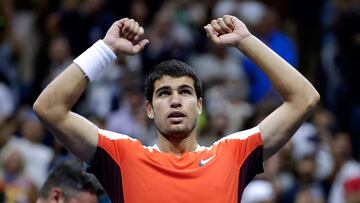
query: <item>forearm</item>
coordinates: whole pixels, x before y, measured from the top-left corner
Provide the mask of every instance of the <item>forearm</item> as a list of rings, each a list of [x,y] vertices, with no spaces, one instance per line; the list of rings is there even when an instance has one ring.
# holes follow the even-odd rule
[[[84,91],[89,81],[94,81],[99,74],[110,64],[116,59],[115,53],[129,55],[139,53],[149,41],[145,39],[137,43],[138,38],[144,33],[143,27],[139,27],[138,23],[131,19],[124,18],[113,23],[103,40],[99,40],[88,49],[75,59],[73,64],[68,67],[45,88],[36,101],[33,106],[34,110],[44,124],[65,146],[70,151],[79,158],[85,161],[91,161],[98,145],[98,127],[85,118],[71,111],[72,108]]]
[[[237,48],[254,62],[267,76],[270,80],[273,86],[280,96],[286,101],[297,101],[313,97],[317,97],[318,94],[314,88],[306,78],[302,76],[299,72],[283,59],[253,35],[252,35],[241,40],[237,47]]]
[[[302,123],[306,120],[318,102],[320,97],[318,93],[308,80],[303,76],[293,67],[254,36],[250,36],[243,39],[239,45],[238,48],[256,64],[267,76],[270,80],[274,88],[280,96],[284,99],[284,103],[262,121],[259,125],[262,135],[264,147],[264,160],[266,160],[284,146]]]
[[[273,86],[277,92],[284,100],[283,104],[274,111],[262,121],[259,125],[263,142],[264,150],[264,161],[275,153],[288,141],[304,120],[308,117],[320,98],[318,93],[308,80],[304,77],[294,68],[249,32],[245,24],[233,16],[226,15],[222,18],[211,21],[211,25],[209,24],[204,27],[209,38],[216,44],[234,46],[238,48],[243,53],[253,61],[266,75],[270,80]]]
[[[68,67],[56,78],[50,83],[40,95],[36,101],[34,105],[34,109],[37,114],[44,119],[51,119],[58,120],[64,118],[70,111],[73,106],[78,100],[81,95],[84,91],[87,85],[88,80],[81,70],[73,63]]]

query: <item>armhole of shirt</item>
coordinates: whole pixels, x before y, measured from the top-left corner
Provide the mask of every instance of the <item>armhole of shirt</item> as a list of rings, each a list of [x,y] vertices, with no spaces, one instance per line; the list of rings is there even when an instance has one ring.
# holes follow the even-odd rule
[[[119,133],[114,132],[102,129],[99,129],[98,132],[99,139],[98,144],[96,149],[101,148],[112,157],[117,163],[121,165],[129,152],[130,152],[133,147],[133,146],[138,140],[131,137],[130,136]],[[123,147],[123,149],[118,149],[118,155],[120,155],[118,159],[114,159],[117,156],[115,152],[116,149],[114,149],[114,153],[109,153],[109,151],[103,146],[107,146],[106,145],[103,141],[103,139],[108,139],[112,142],[119,142],[119,144],[111,143],[115,145],[116,148],[120,147],[119,148]],[[120,145],[121,141],[119,140],[124,140],[124,142],[128,142],[129,145],[123,144],[123,146]],[[102,141],[99,140],[102,139]]]

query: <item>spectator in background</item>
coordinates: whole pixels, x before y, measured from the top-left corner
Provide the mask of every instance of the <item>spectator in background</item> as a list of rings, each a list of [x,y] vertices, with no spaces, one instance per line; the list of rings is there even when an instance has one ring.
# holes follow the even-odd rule
[[[345,203],[345,198],[344,183],[348,180],[352,178],[359,177],[360,175],[360,164],[352,159],[351,156],[352,151],[351,138],[349,134],[342,132],[337,132],[333,137],[331,141],[332,146],[331,147],[333,155],[335,159],[335,167],[331,176],[330,175],[330,180],[331,184],[330,191],[328,198],[328,203]]]
[[[227,126],[224,130],[222,136],[233,133],[239,130],[243,129],[245,121],[252,115],[253,110],[250,104],[246,103],[246,99],[248,94],[248,81],[240,63],[239,59],[234,57],[229,53],[228,48],[214,45],[212,44],[210,52],[199,55],[194,55],[191,59],[191,66],[194,67],[200,78],[204,83],[205,91],[205,99],[206,109],[211,109],[208,113],[210,121],[213,120],[219,121],[220,118],[215,118],[219,115],[223,115],[227,121]],[[221,128],[217,129],[211,129],[215,126],[209,125],[209,131],[207,136],[211,136],[215,138],[220,138],[218,133]],[[213,130],[219,131],[212,136],[211,134]]]
[[[37,203],[50,203],[54,202],[75,203],[95,203],[99,202],[100,198],[99,198],[103,193],[101,186],[93,175],[86,173],[82,170],[82,166],[80,163],[73,161],[66,162],[62,162],[51,171],[46,181],[40,189],[38,198]]]
[[[12,32],[12,28],[9,24],[9,19],[6,15],[4,9],[1,4],[6,4],[2,1],[0,4],[0,68],[0,122],[9,115],[13,112],[15,107],[18,103],[20,99],[19,87],[20,87],[19,81],[18,68],[18,57],[19,59],[21,49],[20,48],[19,43],[14,36],[14,33]]]
[[[205,130],[206,131],[199,135],[197,139],[198,143],[202,146],[207,146],[207,147],[211,146],[214,142],[220,139],[225,135],[229,125],[228,126],[229,119],[227,115],[223,112],[221,111],[216,111],[218,112],[210,114],[208,117],[207,125]]]
[[[63,1],[68,3],[66,5],[64,2],[63,8],[58,14],[58,22],[63,35],[68,39],[71,45],[73,55],[77,55],[84,51],[87,47],[93,43],[102,36],[104,35],[107,29],[112,23],[114,19],[111,13],[106,10],[106,0],[86,0],[84,1]]]
[[[17,66],[14,74],[14,70],[10,69],[6,70],[7,74],[11,75],[13,81],[12,85],[16,85],[18,89],[25,88],[20,91],[15,93],[19,94],[19,100],[23,99],[29,92],[23,90],[31,83],[34,72],[34,66],[33,62],[35,58],[35,54],[39,44],[39,36],[35,26],[36,20],[36,9],[34,9],[35,1],[24,1],[4,0],[0,2],[0,3],[3,10],[5,21],[8,27],[7,28],[6,38],[10,46],[10,51],[15,51],[16,55],[16,64]],[[1,58],[0,63],[5,62],[8,60],[14,60],[14,55],[9,57]],[[4,22],[4,18],[2,21]]]
[[[53,39],[52,39],[49,45],[48,54],[49,54],[50,64],[50,71],[47,78],[47,83],[52,80],[70,64],[72,60],[71,54],[70,45],[67,39],[68,38],[61,37],[57,37]]]
[[[278,24],[279,22],[277,14],[270,8],[258,1],[218,1],[213,12],[215,16],[221,16],[228,13],[231,13],[237,16],[244,21],[258,38],[260,39],[275,52],[296,68],[297,66],[297,53],[295,45],[291,38],[284,33],[280,31]],[[256,66],[251,60],[245,57],[242,62],[245,71],[249,79],[250,88],[248,100],[252,103],[256,104],[266,99],[277,100],[275,95],[271,87],[270,81],[268,79]]]
[[[148,22],[147,23],[148,18],[147,18],[149,14],[149,9],[145,1],[146,0],[134,0],[136,1],[131,1],[130,6],[130,17],[137,21],[138,23],[142,25],[146,25]]]
[[[248,185],[244,191],[243,196],[241,200],[242,203],[274,203],[276,202],[276,198],[275,191],[272,184],[270,182],[263,180],[254,180]]]
[[[115,62],[111,64],[109,68],[101,74],[95,82],[90,86],[86,94],[88,107],[92,111],[88,113],[104,118],[118,109],[125,101],[122,100],[122,94],[124,94],[124,86],[130,86],[133,84],[128,84],[130,80],[127,79],[136,76],[143,76],[142,69],[143,66],[140,55],[135,56],[119,56]]]
[[[226,83],[231,83],[232,81],[236,81],[240,82],[243,87],[243,91],[247,94],[247,78],[245,74],[238,58],[236,58],[229,54],[228,48],[223,46],[211,45],[210,47],[210,51],[207,53],[192,56],[190,62],[195,69],[201,80],[204,81],[204,87],[208,89],[214,86],[219,85],[226,85]]]
[[[291,38],[284,33],[279,30],[278,25],[278,18],[276,13],[272,10],[264,5],[260,3],[255,1],[249,2],[244,2],[240,8],[239,15],[243,18],[245,22],[249,22],[250,26],[256,36],[263,41],[275,52],[283,58],[290,64],[297,69],[297,53],[295,45]],[[249,78],[250,86],[250,90],[249,101],[252,103],[257,103],[263,101],[265,97],[270,97],[269,99],[277,101],[277,97],[271,87],[270,81],[268,79],[256,66],[250,59],[244,58],[243,62],[244,68]],[[254,18],[253,12],[257,13],[258,17]],[[248,11],[253,11],[251,13]]]
[[[191,45],[193,44],[193,39],[190,31],[187,27],[177,23],[174,21],[175,9],[175,2],[166,2],[163,6],[156,14],[154,18],[152,23],[147,32],[147,37],[151,42],[144,50],[142,55],[143,59],[143,64],[147,64],[145,65],[143,73],[146,74],[150,71],[152,67],[163,61],[168,60],[174,58],[181,60],[185,60],[189,57]]]
[[[360,127],[359,123],[360,117],[360,92],[358,88],[360,85],[360,81],[358,77],[360,74],[360,36],[360,5],[358,1],[351,0],[349,1],[338,1],[343,3],[343,11],[339,13],[339,16],[335,25],[335,34],[338,47],[338,50],[336,58],[336,62],[341,78],[342,82],[338,96],[337,115],[341,117],[340,121],[342,129],[349,129],[349,132],[354,135],[359,135],[360,131]],[[351,140],[354,145],[354,155],[360,158],[360,140],[359,136],[352,136]]]
[[[247,120],[253,114],[253,107],[246,101],[249,93],[249,81],[247,76],[241,63],[242,63],[238,53],[235,56],[231,51],[232,49],[227,47],[210,44],[208,51],[200,54],[193,54],[190,59],[191,66],[194,67],[204,85],[205,107],[207,110],[209,121],[208,132],[205,132],[204,136],[199,137],[199,140],[206,145],[210,144],[210,142],[237,131],[244,129],[244,125]],[[236,8],[237,2],[231,1],[222,2],[218,4],[223,4],[231,5],[231,8],[220,11],[218,11],[220,5],[213,10],[213,17],[216,18],[228,14],[233,14],[232,9]],[[195,15],[193,22],[197,22]],[[226,12],[221,15],[219,12]]]
[[[346,180],[346,181],[344,184],[345,198],[347,203],[356,203],[360,202],[360,176]]]
[[[122,95],[123,100],[121,105],[119,109],[113,112],[108,116],[107,122],[107,129],[124,134],[129,135],[142,141],[146,145],[152,145],[155,143],[156,135],[153,126],[150,121],[141,107],[144,103],[145,99],[143,94],[141,82],[133,76],[128,75],[123,78],[123,86],[125,85]]]
[[[331,152],[331,147],[330,140],[333,132],[335,128],[335,121],[333,115],[321,107],[317,108],[312,117],[309,121],[303,124],[295,134],[291,142],[293,143],[292,157],[296,160],[300,160],[304,157],[310,156],[314,158],[316,163],[315,172],[315,179],[318,181],[322,181],[329,177],[334,169],[335,161]]]
[[[288,15],[288,20],[293,22],[293,29],[295,28],[298,49],[300,53],[298,61],[299,61],[300,67],[294,66],[297,68],[303,73],[312,81],[315,70],[318,69],[319,65],[320,45],[322,41],[321,37],[322,31],[322,21],[324,17],[323,11],[325,2],[336,2],[337,0],[333,1],[308,1],[289,1]],[[343,2],[348,2],[348,0],[338,0]]]
[[[0,157],[0,166],[2,166],[0,169],[0,182],[3,182],[4,186],[3,187],[3,191],[5,200],[7,200],[3,202],[12,202],[31,203],[35,202],[37,191],[37,189],[32,180],[24,171],[26,164],[21,153],[17,150],[9,147],[5,147],[1,152]]]
[[[279,200],[279,202],[283,203],[292,202],[300,202],[304,203],[306,202],[321,203],[325,203],[324,194],[320,182],[315,179],[316,165],[315,161],[314,156],[310,155],[309,156],[305,156],[300,159],[296,160],[295,167],[296,175],[296,179],[288,190],[283,191]]]
[[[24,168],[25,172],[32,180],[38,188],[39,188],[44,181],[45,181],[50,161],[52,160],[54,151],[49,147],[41,143],[45,133],[44,128],[38,119],[33,112],[29,109],[25,107],[20,116],[19,137],[13,135],[8,142],[7,145],[9,148],[18,150],[24,159],[25,163]]]

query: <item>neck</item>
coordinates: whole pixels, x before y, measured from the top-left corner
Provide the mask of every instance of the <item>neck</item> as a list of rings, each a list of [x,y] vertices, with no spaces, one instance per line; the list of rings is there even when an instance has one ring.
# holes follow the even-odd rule
[[[159,149],[161,152],[170,153],[174,154],[175,156],[180,157],[183,153],[188,152],[192,152],[196,150],[198,145],[196,139],[196,134],[193,132],[188,136],[180,138],[166,137],[158,132],[158,138],[157,145]]]

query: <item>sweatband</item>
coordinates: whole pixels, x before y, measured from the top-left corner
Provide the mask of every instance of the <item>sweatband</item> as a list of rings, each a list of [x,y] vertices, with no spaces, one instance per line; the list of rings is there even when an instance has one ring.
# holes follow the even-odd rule
[[[94,81],[99,74],[111,63],[116,59],[116,55],[115,54],[102,40],[98,40],[98,41],[85,51],[79,56],[75,59],[73,61],[83,72],[85,75],[90,81],[90,82]]]

